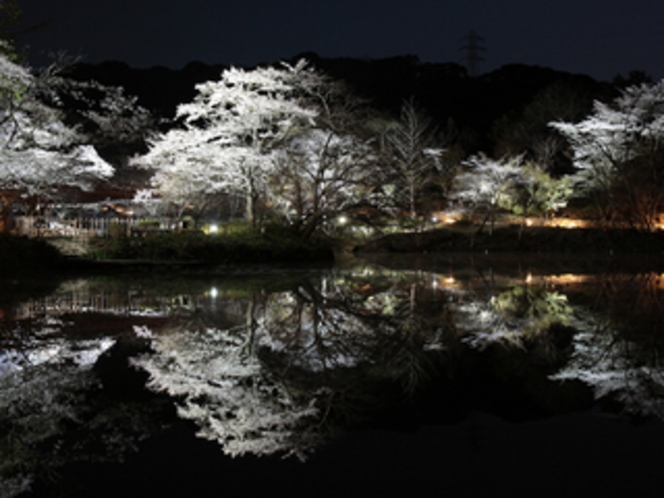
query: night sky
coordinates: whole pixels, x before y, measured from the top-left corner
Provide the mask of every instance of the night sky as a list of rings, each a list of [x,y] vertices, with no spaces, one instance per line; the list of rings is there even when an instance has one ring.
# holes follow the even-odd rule
[[[46,53],[63,50],[93,63],[117,59],[135,67],[165,66],[179,68],[192,61],[241,65],[272,62],[311,50],[325,57],[379,58],[409,54],[417,55],[424,62],[462,62],[463,37],[473,30],[484,38],[485,60],[479,67],[482,73],[509,63],[523,63],[590,75],[601,80],[610,80],[618,73],[626,74],[630,70],[642,70],[657,80],[664,77],[664,0],[335,0],[240,0],[235,2],[220,0],[22,0],[26,24],[50,20],[48,27],[23,39],[30,46],[29,61],[36,66],[44,64]]]

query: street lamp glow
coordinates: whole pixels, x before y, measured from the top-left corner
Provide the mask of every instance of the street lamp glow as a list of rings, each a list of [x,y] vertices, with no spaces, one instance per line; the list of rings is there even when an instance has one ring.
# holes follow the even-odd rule
[[[218,225],[216,224],[211,224],[209,228],[209,232],[212,233],[218,233]]]

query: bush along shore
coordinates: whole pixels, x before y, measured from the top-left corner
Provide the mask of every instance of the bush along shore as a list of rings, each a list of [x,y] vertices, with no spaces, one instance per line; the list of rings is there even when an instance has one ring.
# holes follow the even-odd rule
[[[402,233],[386,235],[354,248],[356,252],[373,253],[389,252],[394,253],[488,252],[514,252],[582,254],[586,253],[607,254],[635,254],[639,253],[660,254],[664,253],[664,232],[645,232],[628,229],[617,229],[605,230],[597,228],[580,228],[526,227],[522,230],[517,226],[496,228],[491,235],[486,231],[478,232],[472,228],[466,231],[446,228],[416,233]]]
[[[0,276],[32,275],[70,269],[94,270],[114,265],[139,266],[281,264],[305,264],[332,263],[336,247],[343,247],[347,250],[352,246],[350,242],[326,239],[302,240],[297,233],[278,227],[262,230],[241,230],[230,233],[209,235],[195,231],[152,234],[144,237],[92,238],[87,240],[85,253],[65,258],[53,245],[53,241],[5,235],[0,235]],[[499,227],[491,234],[469,227],[465,230],[446,228],[414,233],[400,233],[385,235],[355,247],[355,253],[527,253],[540,254],[545,253],[622,255],[639,254],[664,255],[664,232],[643,232],[632,230],[571,229],[540,227],[526,227],[521,233],[518,227]]]
[[[26,274],[39,274],[62,266],[65,260],[57,249],[43,240],[0,234],[0,276],[18,276]]]
[[[110,265],[121,266],[146,266],[266,264],[270,263],[299,264],[327,263],[335,260],[331,242],[317,239],[304,241],[296,234],[286,229],[269,228],[261,231],[251,229],[237,230],[232,233],[207,235],[197,231],[189,231],[152,234],[144,237],[90,238],[79,245],[85,249],[74,256],[62,254],[55,246],[61,247],[66,246],[56,239],[33,239],[8,235],[0,237],[0,275],[38,274],[42,272],[81,269],[87,270],[102,269]]]
[[[126,237],[90,239],[87,258],[98,261],[118,260],[166,262],[185,262],[215,265],[239,264],[288,263],[310,263],[332,261],[334,256],[330,243],[319,239],[303,241],[298,234],[286,228],[275,226],[268,226],[261,230],[252,229],[248,227],[221,234],[207,234],[197,231],[167,232],[148,235],[144,237]]]

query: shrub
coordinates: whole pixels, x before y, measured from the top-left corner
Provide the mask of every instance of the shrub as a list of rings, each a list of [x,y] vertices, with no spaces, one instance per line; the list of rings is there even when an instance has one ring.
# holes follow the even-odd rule
[[[309,262],[332,259],[333,255],[328,246],[320,242],[314,241],[303,242],[291,228],[275,225],[268,225],[262,230],[253,229],[247,225],[235,224],[229,230],[221,233],[207,235],[199,231],[166,232],[149,234],[145,237],[113,239],[96,239],[90,255],[98,259],[143,259],[163,261],[196,261],[213,264],[286,262]]]
[[[0,275],[34,274],[57,268],[62,261],[61,256],[57,249],[44,241],[39,239],[35,239],[2,234],[0,237]]]

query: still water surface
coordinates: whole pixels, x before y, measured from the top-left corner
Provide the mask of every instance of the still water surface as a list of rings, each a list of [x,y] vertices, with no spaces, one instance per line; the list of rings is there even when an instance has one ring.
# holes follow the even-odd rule
[[[664,275],[652,270],[626,270],[619,264],[538,264],[449,258],[436,260],[356,261],[328,269],[287,269],[271,267],[168,274],[135,274],[63,277],[50,282],[6,281],[0,312],[0,496],[114,496],[146,494],[157,496],[384,496],[662,496],[661,467],[664,455]]]

